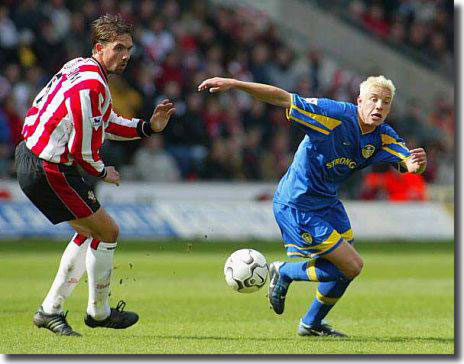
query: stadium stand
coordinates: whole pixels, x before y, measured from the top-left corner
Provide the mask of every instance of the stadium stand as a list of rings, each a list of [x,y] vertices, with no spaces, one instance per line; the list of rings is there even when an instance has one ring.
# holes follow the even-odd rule
[[[26,0],[22,1],[6,0],[0,6],[0,155],[0,178],[14,178],[13,150],[20,137],[21,122],[34,96],[67,59],[91,54],[88,30],[90,22],[103,13],[118,13],[136,25],[134,40],[136,46],[125,75],[111,78],[110,85],[116,110],[127,117],[138,116],[148,119],[156,102],[165,97],[175,100],[177,112],[174,122],[164,132],[157,148],[164,148],[165,161],[173,159],[177,165],[169,167],[185,181],[205,180],[256,181],[265,180],[276,181],[285,171],[302,136],[299,130],[289,127],[281,111],[254,101],[242,93],[230,93],[214,96],[197,93],[196,88],[200,81],[210,76],[225,75],[246,80],[273,84],[311,97],[325,97],[354,102],[357,95],[359,82],[365,75],[360,76],[316,47],[297,51],[288,44],[276,25],[265,14],[240,7],[231,9],[203,0],[196,1],[176,0],[104,1]],[[452,73],[453,49],[452,9],[443,1],[377,1],[373,2],[338,0],[329,2],[336,8],[349,8],[350,22],[383,41],[388,36],[388,42],[414,60],[419,59],[433,69],[448,75]],[[409,100],[406,112],[392,114],[390,122],[407,141],[409,146],[424,146],[428,153],[428,169],[423,177],[428,184],[449,185],[453,183],[455,117],[453,103],[438,97],[431,113],[424,112],[416,100]],[[144,178],[143,174],[132,173],[142,166],[128,167],[128,161],[136,161],[148,145],[138,142],[125,143],[107,142],[104,148],[104,159],[119,168],[124,179]],[[361,183],[356,179],[341,192],[344,197],[362,198]],[[365,179],[371,170],[356,178]],[[377,198],[386,198],[381,193]]]

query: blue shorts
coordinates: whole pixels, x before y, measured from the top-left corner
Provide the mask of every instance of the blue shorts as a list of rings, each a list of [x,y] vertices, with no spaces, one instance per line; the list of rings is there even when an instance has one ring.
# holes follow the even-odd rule
[[[289,257],[302,257],[315,259],[329,253],[339,246],[344,239],[351,244],[353,240],[353,234],[348,216],[342,203],[338,200],[332,200],[329,204],[315,208],[309,211],[299,209],[275,202],[273,206],[275,218],[280,228],[286,251]]]

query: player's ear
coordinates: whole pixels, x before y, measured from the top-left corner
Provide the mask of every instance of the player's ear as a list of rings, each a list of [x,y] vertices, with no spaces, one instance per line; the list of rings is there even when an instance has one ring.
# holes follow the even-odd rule
[[[358,96],[357,98],[357,102],[358,106],[361,104],[362,100],[361,96]]]
[[[101,52],[101,51],[103,48],[103,44],[99,43],[96,43],[94,49],[95,53],[97,53]]]

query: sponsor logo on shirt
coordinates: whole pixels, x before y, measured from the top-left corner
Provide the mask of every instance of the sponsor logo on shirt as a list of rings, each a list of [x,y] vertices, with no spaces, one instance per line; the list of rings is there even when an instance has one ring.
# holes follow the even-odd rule
[[[97,203],[95,202],[97,201],[95,196],[93,192],[94,191],[88,191],[88,199],[92,201],[93,203]]]
[[[92,127],[96,130],[102,125],[102,117],[100,116],[96,117],[92,117],[91,120]]]
[[[356,167],[356,162],[349,158],[344,157],[340,157],[340,158],[335,159],[330,162],[326,163],[326,167],[329,169],[334,167],[337,165],[343,165],[347,166],[351,169],[357,168]]]

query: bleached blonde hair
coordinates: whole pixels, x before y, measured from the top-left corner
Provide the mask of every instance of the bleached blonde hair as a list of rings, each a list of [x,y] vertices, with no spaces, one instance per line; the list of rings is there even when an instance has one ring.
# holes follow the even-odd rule
[[[360,95],[363,95],[367,93],[372,86],[376,86],[384,88],[389,89],[393,98],[395,94],[396,88],[391,80],[390,80],[386,78],[382,75],[378,76],[371,76],[369,77],[364,81],[360,84]]]

